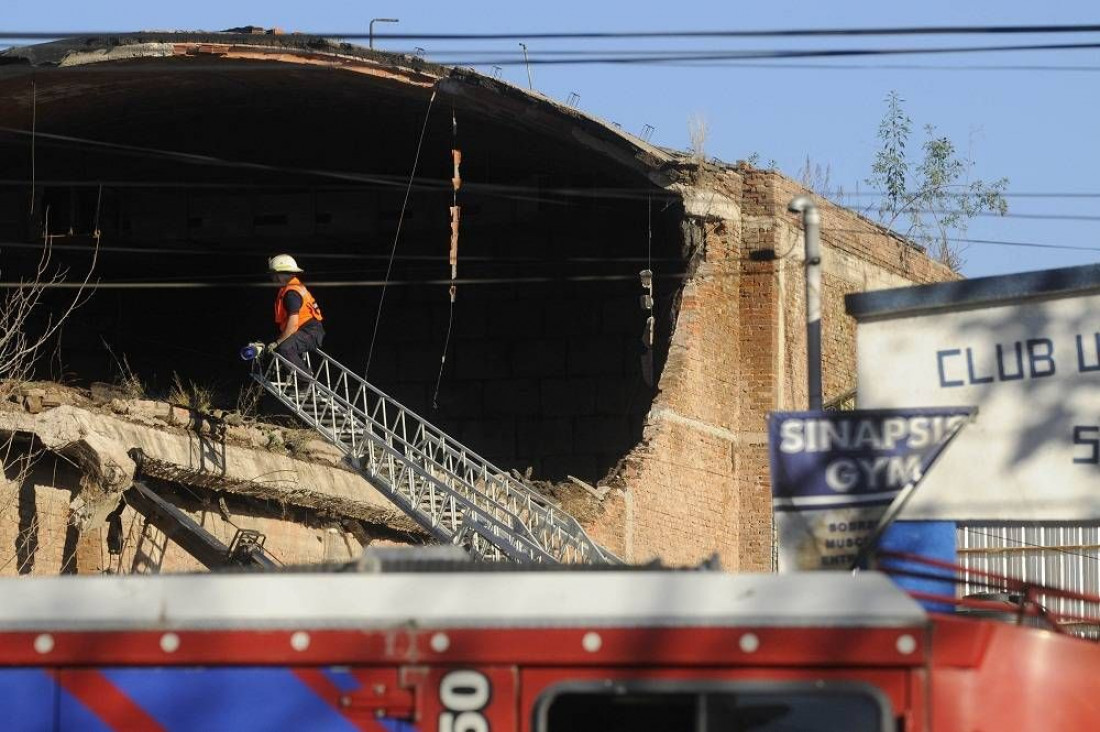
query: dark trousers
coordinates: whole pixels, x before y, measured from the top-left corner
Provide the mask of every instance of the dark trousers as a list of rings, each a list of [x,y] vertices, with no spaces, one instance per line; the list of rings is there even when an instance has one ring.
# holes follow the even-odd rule
[[[320,348],[324,337],[324,330],[320,323],[314,321],[297,331],[276,347],[276,353],[282,356],[292,364],[308,374],[310,370],[304,360],[303,356]]]

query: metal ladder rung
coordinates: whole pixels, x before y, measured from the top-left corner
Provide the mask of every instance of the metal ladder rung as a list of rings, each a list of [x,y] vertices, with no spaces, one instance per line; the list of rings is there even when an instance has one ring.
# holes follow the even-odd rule
[[[619,560],[590,539],[573,517],[552,506],[534,491],[451,438],[362,379],[319,350],[306,359],[318,361],[310,376],[297,371],[277,353],[267,356],[265,364],[255,360],[252,377],[303,420],[350,455],[365,477],[429,532],[442,541],[458,543],[480,559],[546,562],[578,561],[616,564]]]

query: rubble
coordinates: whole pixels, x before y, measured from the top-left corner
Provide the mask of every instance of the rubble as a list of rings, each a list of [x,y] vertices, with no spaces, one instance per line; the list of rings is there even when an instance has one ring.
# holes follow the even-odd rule
[[[84,406],[65,405],[42,411],[42,388],[22,390],[20,406],[10,405],[0,411],[0,435],[33,435],[44,448],[78,463],[85,480],[75,493],[81,500],[73,509],[86,527],[103,520],[136,475],[137,467],[127,453],[136,447],[159,466],[161,478],[182,484],[257,498],[343,518],[357,519],[388,526],[400,531],[418,532],[418,528],[365,480],[346,465],[339,450],[319,439],[302,440],[297,430],[238,419],[239,425],[226,424],[227,420],[200,414],[176,405],[146,399],[124,400],[116,396],[101,404],[82,394],[67,401],[82,402]],[[292,455],[287,452],[288,441],[299,445]]]

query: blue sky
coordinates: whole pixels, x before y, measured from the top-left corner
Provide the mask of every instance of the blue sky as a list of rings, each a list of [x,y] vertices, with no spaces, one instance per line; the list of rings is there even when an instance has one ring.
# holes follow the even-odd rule
[[[636,132],[650,123],[656,144],[687,148],[689,116],[702,115],[709,122],[707,153],[731,162],[755,154],[796,178],[806,158],[831,170],[831,180],[848,191],[863,190],[877,143],[876,132],[887,92],[898,90],[917,129],[930,122],[976,160],[973,176],[989,180],[1008,176],[1010,194],[1100,193],[1100,129],[1095,88],[1100,78],[1100,52],[1091,50],[862,59],[814,60],[810,64],[872,66],[876,64],[1096,66],[1096,71],[973,70],[644,66],[537,66],[532,70],[537,89],[562,100],[575,91],[581,108]],[[696,2],[481,2],[357,3],[334,0],[185,2],[5,0],[4,30],[220,29],[249,24],[303,31],[365,32],[371,17],[399,17],[398,26],[377,26],[378,32],[434,33],[821,28],[948,25],[1100,24],[1100,9],[1088,2],[969,2],[929,0],[920,3]],[[1100,198],[1011,197],[1009,218],[982,218],[971,223],[967,238],[1096,248],[1096,253],[972,243],[966,253],[965,275],[974,276],[1100,262]],[[531,55],[569,48],[753,49],[988,44],[1100,40],[1100,33],[1089,36],[997,37],[723,41],[600,41],[582,47],[572,41],[530,40]],[[454,41],[378,41],[377,47],[393,51],[423,46],[428,56],[458,49],[515,51],[515,41],[461,45]],[[1097,216],[1097,221],[1032,219],[1029,215]],[[506,66],[502,77],[525,84],[523,66]]]

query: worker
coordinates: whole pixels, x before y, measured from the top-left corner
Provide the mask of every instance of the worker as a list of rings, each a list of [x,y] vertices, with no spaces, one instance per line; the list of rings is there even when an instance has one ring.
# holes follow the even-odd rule
[[[281,286],[275,301],[275,321],[278,334],[277,340],[269,345],[268,349],[280,355],[292,364],[305,372],[310,373],[303,356],[320,348],[324,337],[323,318],[319,305],[297,276],[304,272],[289,254],[278,254],[268,260],[268,269],[274,282]]]

